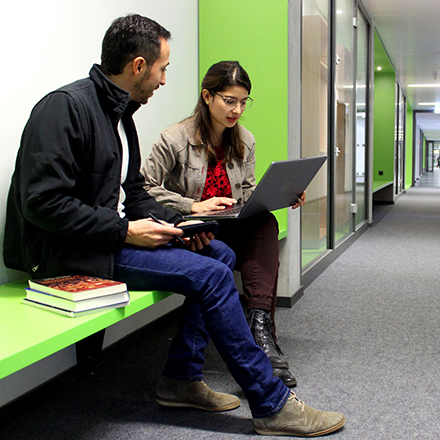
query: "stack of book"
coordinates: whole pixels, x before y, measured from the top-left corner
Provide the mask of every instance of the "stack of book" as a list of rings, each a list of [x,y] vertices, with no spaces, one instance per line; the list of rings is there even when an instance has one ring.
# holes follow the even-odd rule
[[[26,288],[26,296],[23,300],[24,304],[50,311],[66,316],[75,317],[111,309],[116,308],[123,307],[129,304],[130,297],[125,283],[90,276],[73,275],[35,280],[29,280],[29,288]]]

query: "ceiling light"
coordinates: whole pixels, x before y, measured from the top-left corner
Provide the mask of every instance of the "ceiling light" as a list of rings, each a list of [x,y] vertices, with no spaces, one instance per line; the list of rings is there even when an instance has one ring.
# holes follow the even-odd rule
[[[436,114],[440,114],[440,105],[436,105],[434,109],[434,113]]]
[[[378,71],[381,71],[382,69],[381,65],[380,67],[379,65],[377,68]]]
[[[366,85],[358,84],[360,85],[356,84],[356,89],[362,89],[366,88]],[[348,89],[352,89],[355,87],[352,85],[344,85],[343,88]]]
[[[338,9],[340,10],[336,10],[336,14],[342,14],[342,10]]]
[[[425,105],[428,106],[433,106],[440,105],[439,103],[433,102],[422,102],[418,103],[418,105],[425,106]]]
[[[439,88],[440,86],[440,84],[436,83],[438,84],[408,84],[408,87],[417,88]]]

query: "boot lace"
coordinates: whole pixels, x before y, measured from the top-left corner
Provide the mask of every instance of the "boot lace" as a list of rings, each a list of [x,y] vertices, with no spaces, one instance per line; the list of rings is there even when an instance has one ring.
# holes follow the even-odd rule
[[[275,341],[275,336],[273,332],[274,323],[270,315],[271,314],[266,313],[265,316],[266,326],[268,327],[271,337],[271,343],[274,347],[277,352],[280,356],[284,356],[284,354],[281,349]]]
[[[281,349],[275,341],[275,336],[273,332],[274,323],[269,313],[265,311],[257,309],[253,309],[248,316],[249,322],[250,327],[252,328],[255,320],[262,325],[265,331],[262,335],[259,333],[259,339],[262,339],[262,345],[272,345],[280,356],[285,356]],[[261,321],[257,319],[261,317]]]

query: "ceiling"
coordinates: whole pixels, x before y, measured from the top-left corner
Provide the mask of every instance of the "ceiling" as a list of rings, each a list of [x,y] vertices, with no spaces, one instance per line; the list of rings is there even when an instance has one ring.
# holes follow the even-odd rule
[[[440,115],[432,113],[434,105],[423,105],[419,103],[440,103],[440,0],[364,0],[363,2],[372,17],[377,32],[383,44],[396,73],[397,78],[413,110],[424,111],[423,113],[416,112],[417,121],[427,140],[440,141]],[[408,87],[409,84],[421,84],[438,85],[438,88],[432,87],[418,88]]]

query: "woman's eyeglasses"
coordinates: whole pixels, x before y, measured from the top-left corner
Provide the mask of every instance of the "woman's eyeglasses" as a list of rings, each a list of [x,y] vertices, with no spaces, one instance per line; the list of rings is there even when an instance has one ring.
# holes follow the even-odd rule
[[[214,93],[222,98],[225,104],[226,109],[230,110],[234,110],[239,104],[243,111],[248,109],[252,107],[253,99],[249,97],[246,98],[240,101],[239,101],[235,98],[229,96],[225,96],[220,94],[216,92],[214,92]]]

